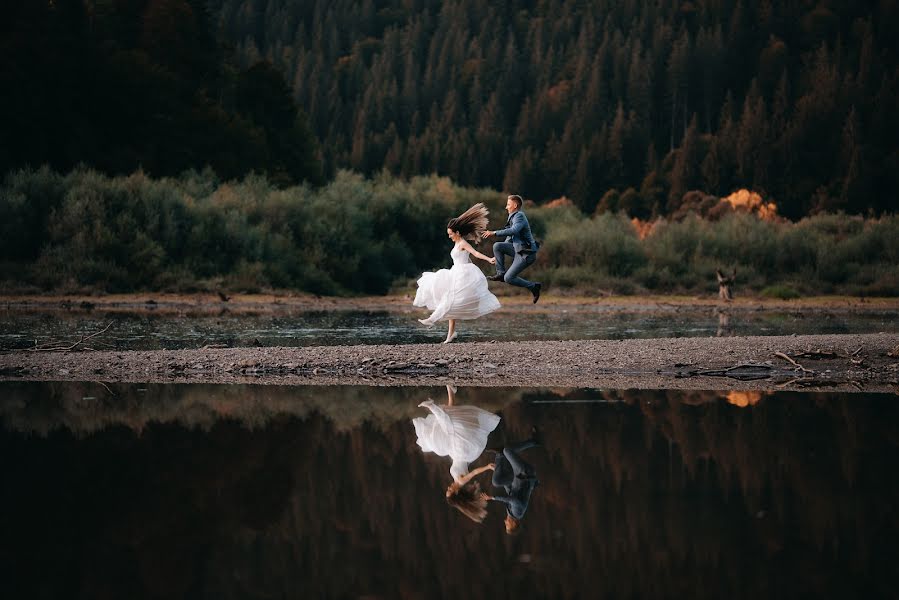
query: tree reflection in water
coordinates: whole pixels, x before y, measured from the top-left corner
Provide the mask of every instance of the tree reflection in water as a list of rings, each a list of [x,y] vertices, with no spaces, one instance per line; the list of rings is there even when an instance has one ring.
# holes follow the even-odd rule
[[[113,388],[120,395],[99,407],[81,399],[90,384],[3,384],[1,447],[4,474],[0,552],[4,597],[354,597],[626,597],[883,597],[893,595],[897,578],[893,562],[897,532],[899,410],[894,396],[803,394],[775,394],[746,398],[710,392],[641,391],[625,392],[466,388],[466,400],[502,413],[503,421],[494,438],[524,439],[533,423],[540,425],[545,446],[528,452],[542,480],[519,536],[502,533],[503,505],[494,505],[480,526],[445,506],[446,459],[421,454],[408,420],[417,403],[440,390],[373,388],[280,388],[272,386],[170,386],[148,390],[164,400],[138,400],[132,387]]]

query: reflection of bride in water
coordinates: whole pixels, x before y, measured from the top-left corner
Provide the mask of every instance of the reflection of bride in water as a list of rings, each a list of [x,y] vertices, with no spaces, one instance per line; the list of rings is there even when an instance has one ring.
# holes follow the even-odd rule
[[[448,404],[442,407],[429,400],[419,405],[430,410],[430,415],[413,419],[418,444],[424,452],[432,452],[440,456],[448,456],[453,460],[449,471],[453,479],[446,492],[447,501],[472,519],[480,523],[486,514],[486,499],[474,477],[490,468],[490,465],[469,472],[469,464],[479,458],[486,448],[488,435],[496,428],[500,421],[499,416],[472,405],[455,405],[455,388],[447,385]]]

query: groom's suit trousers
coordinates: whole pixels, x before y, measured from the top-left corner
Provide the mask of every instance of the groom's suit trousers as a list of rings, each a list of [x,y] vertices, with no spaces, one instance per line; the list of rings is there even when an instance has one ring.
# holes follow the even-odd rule
[[[496,242],[493,247],[497,270],[497,275],[502,275],[505,282],[512,285],[526,288],[531,290],[535,284],[518,276],[520,272],[532,264],[536,259],[536,252],[531,252],[523,254],[515,251],[512,242]],[[506,256],[513,257],[512,265],[507,269],[505,268]]]

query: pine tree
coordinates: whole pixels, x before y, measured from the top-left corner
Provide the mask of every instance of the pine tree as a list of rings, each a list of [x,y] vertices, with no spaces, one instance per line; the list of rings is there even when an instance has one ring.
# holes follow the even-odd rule
[[[709,149],[704,159],[700,168],[702,176],[702,189],[711,194],[716,195],[722,195],[722,173],[721,162],[719,154],[719,139],[715,136],[711,142]]]
[[[671,183],[667,208],[669,212],[674,212],[678,208],[685,193],[697,186],[699,179],[699,165],[703,162],[700,154],[698,124],[697,115],[694,113],[683,139],[682,143],[677,152],[670,178]]]
[[[862,168],[862,161],[861,126],[854,106],[852,107],[843,126],[840,145],[841,151],[840,156],[841,170],[844,174],[840,194],[840,208],[844,209],[852,204],[857,195],[861,194],[864,187]]]
[[[668,62],[667,77],[669,90],[668,107],[670,123],[669,138],[670,150],[674,150],[675,146],[680,140],[683,130],[680,124],[681,120],[689,109],[689,80],[690,42],[688,32],[684,29],[675,43]]]
[[[626,100],[628,108],[635,113],[635,126],[647,130],[652,122],[652,91],[651,74],[647,65],[642,59],[642,48],[638,40],[632,51],[628,73],[627,93]]]

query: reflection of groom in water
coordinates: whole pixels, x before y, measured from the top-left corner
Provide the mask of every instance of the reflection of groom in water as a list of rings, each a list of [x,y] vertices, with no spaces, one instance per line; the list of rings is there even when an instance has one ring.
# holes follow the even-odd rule
[[[496,453],[493,467],[492,486],[505,488],[506,496],[488,496],[487,499],[502,502],[507,505],[507,515],[505,519],[506,532],[510,534],[515,533],[528,507],[530,497],[534,489],[539,483],[533,466],[523,460],[518,453],[526,449],[539,445],[536,432],[534,430],[531,439],[512,446],[507,446]]]
[[[509,217],[506,224],[506,228],[494,231],[486,231],[484,235],[489,236],[506,237],[505,241],[495,243],[493,247],[496,264],[496,274],[488,278],[495,281],[504,281],[512,285],[526,288],[532,292],[534,304],[539,300],[542,284],[538,282],[530,282],[518,276],[521,272],[535,261],[538,245],[534,239],[527,218],[521,209],[522,203],[522,197],[515,195],[510,195],[507,199],[506,207]],[[506,270],[506,256],[512,257],[512,265]]]

